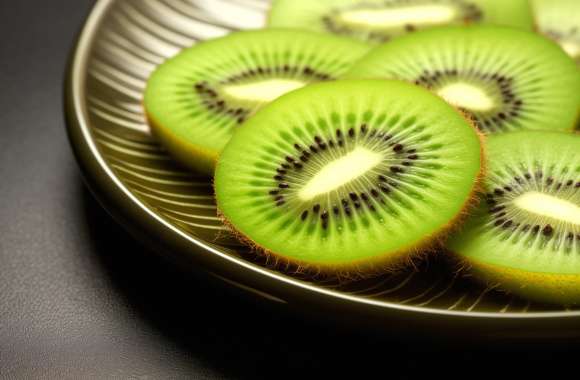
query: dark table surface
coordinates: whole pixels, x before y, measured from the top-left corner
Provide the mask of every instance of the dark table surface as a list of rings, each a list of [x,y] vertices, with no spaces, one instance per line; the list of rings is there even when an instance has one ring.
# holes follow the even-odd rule
[[[501,378],[510,366],[517,374],[526,371],[555,373],[568,367],[575,368],[579,350],[561,345],[539,346],[530,341],[523,347],[451,347],[444,349],[435,344],[408,342],[310,322],[303,317],[270,310],[190,275],[161,260],[134,241],[104,212],[84,186],[66,139],[62,110],[62,80],[68,53],[75,36],[92,4],[90,0],[0,0],[0,226],[0,378],[14,379],[59,378],[233,379],[246,378],[376,378],[413,378],[443,374],[447,377],[487,375]]]

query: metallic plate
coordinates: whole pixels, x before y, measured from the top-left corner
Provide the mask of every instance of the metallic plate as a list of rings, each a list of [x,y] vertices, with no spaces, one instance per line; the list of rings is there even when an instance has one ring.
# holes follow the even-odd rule
[[[354,283],[328,278],[313,278],[290,268],[281,268],[248,251],[228,235],[216,214],[211,180],[193,175],[176,165],[152,137],[145,120],[141,103],[143,90],[149,74],[155,67],[184,47],[237,30],[262,27],[269,5],[266,0],[98,0],[81,34],[70,64],[68,81],[66,85],[68,130],[73,148],[89,185],[108,210],[126,227],[142,239],[184,265],[203,269],[230,283],[273,301],[294,306],[359,316],[361,323],[376,323],[377,328],[401,326],[428,326],[450,332],[476,331],[499,336],[579,335],[580,311],[535,304],[503,294],[497,290],[476,285],[461,273],[454,273],[443,259],[432,259],[407,272]]]

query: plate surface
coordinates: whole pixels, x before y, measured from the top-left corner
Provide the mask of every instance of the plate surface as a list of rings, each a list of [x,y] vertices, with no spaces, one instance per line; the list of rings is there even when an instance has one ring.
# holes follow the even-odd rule
[[[452,332],[477,331],[487,334],[528,335],[580,335],[576,326],[580,320],[580,311],[530,303],[475,284],[462,274],[453,272],[443,260],[434,258],[407,272],[349,284],[329,278],[314,280],[289,268],[279,268],[240,246],[227,232],[216,215],[211,180],[188,172],[176,165],[150,134],[141,105],[142,93],[149,74],[156,66],[185,47],[202,40],[221,36],[235,30],[262,27],[270,3],[261,0],[100,0],[96,4],[81,34],[70,64],[68,82],[66,86],[68,131],[72,146],[89,185],[105,206],[123,225],[147,242],[185,265],[203,269],[230,283],[276,302],[307,308],[314,307],[322,311],[373,317],[362,321],[384,327],[428,325]]]

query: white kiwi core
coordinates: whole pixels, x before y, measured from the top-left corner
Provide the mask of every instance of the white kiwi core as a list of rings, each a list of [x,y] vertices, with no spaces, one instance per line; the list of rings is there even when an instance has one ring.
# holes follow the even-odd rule
[[[516,206],[522,209],[535,214],[580,226],[580,207],[568,201],[543,193],[534,191],[525,193],[516,198],[514,202]]]
[[[571,57],[576,58],[580,57],[580,43],[564,40],[565,41],[560,41],[560,45],[566,53],[568,53]]]
[[[302,81],[289,79],[267,79],[249,83],[228,85],[223,87],[224,92],[231,97],[246,101],[258,103],[265,103],[270,102],[279,97],[289,92],[300,88],[306,85],[306,83]]]
[[[494,107],[494,103],[492,98],[484,91],[476,86],[470,84],[458,82],[446,85],[437,91],[437,94],[443,98],[448,102],[456,106],[472,111],[491,111]]]
[[[391,9],[387,8],[380,8],[374,9],[370,8],[366,8],[347,10],[343,11],[339,16],[342,21],[348,24],[361,25],[373,28],[394,28],[417,24],[443,24],[452,21],[456,16],[456,11],[454,7],[448,5],[438,4],[431,4],[429,5],[411,5],[399,7]]]
[[[358,178],[379,164],[384,159],[384,155],[362,147],[357,147],[346,155],[327,164],[307,182],[305,186],[300,190],[298,194],[301,200],[308,201],[320,195],[336,190],[349,182]]]

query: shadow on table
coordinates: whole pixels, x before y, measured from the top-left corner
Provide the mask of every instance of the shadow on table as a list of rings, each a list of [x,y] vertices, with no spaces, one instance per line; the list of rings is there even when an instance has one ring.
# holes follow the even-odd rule
[[[572,358],[575,354],[561,346],[539,347],[529,344],[525,347],[450,347],[427,341],[404,341],[319,323],[274,309],[262,307],[248,299],[227,291],[211,282],[203,281],[173,266],[134,241],[101,207],[86,189],[84,199],[86,218],[97,258],[119,297],[140,319],[139,323],[144,323],[166,341],[169,349],[176,349],[186,356],[200,360],[217,371],[233,378],[294,378],[303,377],[370,378],[370,373],[382,378],[412,378],[428,375],[443,375],[451,377],[461,369],[468,370],[467,374],[504,374],[511,368],[519,373],[532,367],[540,371],[553,369],[553,359],[563,359],[571,364],[575,362]]]

